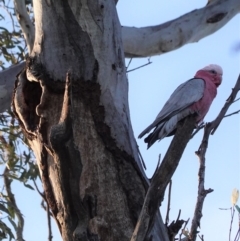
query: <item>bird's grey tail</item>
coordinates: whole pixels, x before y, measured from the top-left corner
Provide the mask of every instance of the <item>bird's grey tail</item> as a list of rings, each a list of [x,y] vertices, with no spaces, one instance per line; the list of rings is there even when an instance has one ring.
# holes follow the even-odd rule
[[[146,134],[153,128],[151,124],[150,126],[149,126],[139,134],[138,138],[141,138]]]
[[[141,138],[146,134],[152,130],[150,129],[152,129],[156,126],[159,121],[157,120],[154,121],[154,122],[145,129],[139,134],[138,138]]]
[[[160,128],[155,128],[155,130],[147,136],[144,140],[145,143],[147,143],[147,149],[148,149],[159,139],[158,135],[160,130],[158,129]]]

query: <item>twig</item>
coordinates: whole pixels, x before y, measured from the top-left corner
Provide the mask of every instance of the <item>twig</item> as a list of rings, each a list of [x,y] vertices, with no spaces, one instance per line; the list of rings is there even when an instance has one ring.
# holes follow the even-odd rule
[[[180,208],[178,215],[178,216],[176,221],[178,221],[180,217],[181,213],[181,209]]]
[[[135,68],[128,71],[126,72],[128,73],[136,70],[146,66],[152,63],[150,60],[150,57],[148,60],[148,63],[145,64]]]
[[[16,240],[20,241],[24,241],[23,236],[24,221],[23,216],[17,205],[14,195],[12,192],[11,187],[11,182],[9,178],[8,177],[9,172],[8,168],[5,168],[4,173],[4,183],[6,190],[8,198],[8,201],[11,206],[15,211],[18,221],[18,223],[16,227],[16,236],[17,236]]]
[[[44,202],[48,203],[47,202],[47,201],[44,193],[41,192],[38,187],[34,179],[33,178],[33,182],[37,191],[42,198],[42,200],[41,205],[43,209],[47,212],[48,211],[46,207],[44,206]],[[53,216],[52,213],[50,211],[50,216],[54,217]]]
[[[192,133],[195,126],[196,116],[188,116],[184,121],[179,123],[176,133],[161,164],[159,167],[157,167],[152,179],[144,201],[144,203],[132,236],[131,241],[143,241],[149,232],[152,228],[154,219],[160,205],[163,199],[166,187],[171,179],[178,165],[184,150],[187,144],[190,139]]]
[[[234,241],[238,241],[240,237],[240,226],[238,230],[238,231],[234,239]]]
[[[231,208],[218,208],[221,210],[231,210]]]
[[[231,237],[232,225],[235,212],[235,208],[233,207],[231,207],[231,219],[229,231],[229,241],[231,241]]]
[[[176,220],[177,221],[174,221],[167,227],[168,231],[169,240],[172,241],[174,241],[177,234],[182,227],[182,226],[185,221],[183,220],[179,220],[181,214],[181,210],[179,210],[178,216]]]
[[[137,146],[138,149],[138,153],[142,164],[145,170],[147,169],[143,158],[139,149],[139,146]]]
[[[130,58],[129,62],[126,68],[126,71],[128,69],[131,63],[133,58]]]
[[[227,111],[229,107],[233,102],[234,104],[235,99],[237,94],[240,89],[240,74],[235,85],[233,89],[232,88],[232,92],[226,101],[226,102],[219,114],[217,118],[211,123],[213,127],[211,131],[212,136],[216,130],[221,122]]]
[[[52,235],[51,220],[51,215],[50,208],[48,202],[46,202],[47,206],[47,213],[48,227],[48,240],[51,241],[52,241],[53,236]]]
[[[170,180],[169,185],[168,197],[167,212],[165,221],[165,225],[167,225],[169,221],[170,206],[171,200],[171,192],[172,184],[172,180]]]
[[[230,115],[238,114],[240,111],[239,109],[238,111],[236,111],[224,116],[224,118],[227,117],[232,116]]]
[[[196,155],[198,156],[200,163],[199,171],[198,174],[199,178],[198,193],[197,201],[193,218],[192,223],[189,240],[194,241],[196,240],[198,227],[200,227],[200,222],[202,215],[203,202],[207,194],[213,191],[214,190],[210,189],[206,190],[204,187],[205,177],[205,155],[207,150],[209,137],[211,133],[213,135],[216,130],[224,117],[229,107],[234,101],[238,92],[240,89],[240,74],[235,85],[230,95],[225,104],[221,110],[219,114],[215,120],[211,122],[206,124],[204,130],[204,135],[198,151],[196,151]]]
[[[33,179],[33,182],[36,189],[40,196],[46,201],[45,199],[45,195],[40,191],[36,183],[35,179]]]
[[[202,241],[204,241],[204,235],[200,235],[202,236],[198,235],[201,240]]]
[[[51,216],[52,216],[49,205],[44,194],[45,193],[40,192],[40,191],[34,179],[33,178],[33,182],[35,186],[37,191],[42,198],[43,199],[42,204],[43,209],[47,212],[48,229],[48,240],[51,241],[52,241],[52,236],[53,238],[52,234],[51,221]],[[47,207],[44,206],[44,202],[46,203]]]
[[[156,164],[156,168],[151,179],[152,180],[157,174],[158,169],[159,169],[161,162],[161,154],[159,154],[157,166]]]
[[[181,238],[184,230],[185,230],[188,223],[190,219],[189,217],[187,221],[185,221],[185,224],[182,230],[182,231],[179,236],[179,240],[181,241]]]
[[[240,100],[240,98],[237,98],[237,99],[233,101],[233,103],[238,102],[236,101]]]
[[[192,139],[203,127],[204,129],[205,123],[203,122],[199,125],[198,125],[196,129],[191,136]]]
[[[197,231],[200,226],[200,222],[202,215],[202,211],[204,200],[207,194],[213,192],[213,189],[208,189],[207,191],[204,187],[205,177],[205,154],[207,149],[207,145],[210,132],[206,131],[209,124],[205,127],[205,128],[203,140],[201,144],[201,148],[196,152],[196,154],[199,158],[200,164],[198,175],[199,179],[198,190],[198,194],[197,201],[196,205],[190,233],[189,238],[191,241],[195,241],[197,236],[198,231]]]

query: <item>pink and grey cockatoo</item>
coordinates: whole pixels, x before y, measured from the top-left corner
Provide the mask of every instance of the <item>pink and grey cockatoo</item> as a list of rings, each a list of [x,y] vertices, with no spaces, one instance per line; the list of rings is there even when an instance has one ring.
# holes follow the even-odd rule
[[[217,93],[217,87],[221,84],[222,80],[222,76],[223,72],[221,67],[217,65],[211,64],[198,71],[193,78],[180,85],[172,94],[168,100],[165,104],[153,123],[146,128],[139,136],[139,138],[143,137],[146,134],[152,130],[150,129],[156,128],[143,140],[148,144],[148,148],[155,142],[162,139],[167,136],[173,135],[175,133],[178,122],[187,116],[196,113],[197,115],[196,120],[197,124],[203,121],[203,119],[207,113],[211,104]]]

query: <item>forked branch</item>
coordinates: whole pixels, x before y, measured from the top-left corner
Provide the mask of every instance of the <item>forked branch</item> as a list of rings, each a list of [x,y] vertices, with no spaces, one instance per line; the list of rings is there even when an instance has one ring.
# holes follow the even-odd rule
[[[231,93],[216,119],[211,122],[206,124],[204,130],[204,135],[198,151],[196,151],[196,155],[198,156],[200,162],[200,166],[198,176],[199,176],[198,195],[193,219],[190,233],[188,241],[195,241],[197,236],[198,231],[197,230],[199,226],[200,228],[200,222],[202,215],[202,211],[204,200],[207,194],[213,191],[212,189],[207,189],[207,191],[204,187],[205,177],[205,155],[207,150],[208,144],[209,136],[215,132],[222,120],[224,118],[227,111],[231,104],[234,103],[236,97],[238,92],[240,89],[240,74],[235,85]]]
[[[158,211],[159,206],[161,205],[166,187],[171,179],[178,165],[184,150],[188,142],[191,137],[192,132],[195,126],[195,116],[190,116],[183,121],[185,122],[180,122],[178,126],[177,131],[163,160],[161,164],[157,166],[157,169],[154,174],[143,204],[142,210],[135,228],[134,232],[132,236],[131,241],[143,241],[152,227],[154,218]]]

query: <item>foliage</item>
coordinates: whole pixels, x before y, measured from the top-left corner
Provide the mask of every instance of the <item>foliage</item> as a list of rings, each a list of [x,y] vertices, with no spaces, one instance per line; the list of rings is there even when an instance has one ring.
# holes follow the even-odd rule
[[[16,64],[24,60],[26,53],[26,43],[19,25],[17,21],[16,15],[14,11],[13,2],[9,0],[7,4],[6,1],[0,0],[0,8],[4,11],[1,11],[0,16],[0,70],[10,66],[13,64]],[[27,5],[30,6],[27,8],[30,15],[32,15],[32,9],[31,5]]]
[[[18,233],[19,229],[23,229],[24,218],[21,212],[18,208],[14,195],[11,188],[12,181],[17,181],[23,184],[27,188],[33,190],[32,181],[35,181],[39,175],[38,168],[34,159],[33,154],[29,147],[25,145],[26,141],[18,123],[10,111],[0,114],[0,177],[2,177],[0,185],[0,240],[7,239],[11,240],[19,238],[13,233]],[[0,14],[0,70],[23,61],[26,55],[26,43],[14,12],[13,1],[0,1],[0,8],[2,10]],[[32,6],[28,5],[27,9],[29,14],[32,15]],[[26,3],[30,4],[31,2]]]
[[[15,180],[20,182],[26,187],[30,189],[34,190],[33,186],[30,184],[30,180],[35,181],[39,175],[38,168],[33,158],[32,152],[28,146],[24,145],[25,139],[22,133],[18,124],[11,113],[5,113],[0,115],[0,124],[1,128],[0,135],[0,164],[1,176],[3,180],[2,188],[0,192],[0,209],[1,213],[0,218],[0,239],[6,238],[8,236],[10,240],[14,237],[13,232],[9,226],[11,223],[16,233],[23,220],[23,218],[20,210],[18,209],[16,201],[12,192],[11,185],[12,181]]]

